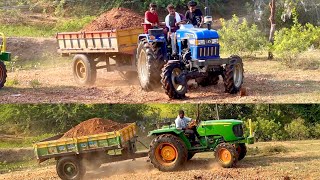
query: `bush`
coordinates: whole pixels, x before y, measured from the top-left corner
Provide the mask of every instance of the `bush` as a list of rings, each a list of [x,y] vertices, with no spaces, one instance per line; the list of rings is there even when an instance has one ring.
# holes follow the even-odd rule
[[[284,28],[280,30],[275,33],[274,42],[272,49],[281,59],[283,63],[291,67],[294,67],[302,63],[298,63],[298,56],[309,48],[312,47],[318,48],[320,39],[320,28],[308,23],[305,25],[301,25],[298,21],[297,16],[294,12],[294,25],[290,28]]]
[[[299,118],[295,120],[293,120],[289,125],[288,123],[285,127],[285,131],[288,133],[288,137],[291,139],[298,139],[300,140],[308,138],[310,133],[309,132],[309,128],[305,125],[305,121],[303,119]]]
[[[280,140],[285,139],[285,133],[282,132],[282,128],[280,122],[276,123],[275,120],[264,119],[259,117],[258,117],[256,122],[255,123],[255,130],[254,128],[255,136],[257,141],[263,141]]]
[[[222,28],[223,29],[219,30],[220,38],[221,50],[225,53],[231,54],[250,55],[255,51],[257,51],[261,50],[265,47],[267,43],[267,39],[263,36],[261,31],[259,30],[258,29],[256,25],[249,25],[246,19],[244,19],[241,23],[239,19],[235,14],[232,19],[230,21],[226,21],[222,19],[221,20],[222,24]]]
[[[310,134],[312,134],[312,137],[315,138],[320,139],[320,123],[316,123],[315,125],[310,128]]]

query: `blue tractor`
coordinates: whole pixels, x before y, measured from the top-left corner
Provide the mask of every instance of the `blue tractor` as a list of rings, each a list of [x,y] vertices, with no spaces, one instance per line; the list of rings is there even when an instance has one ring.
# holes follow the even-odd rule
[[[167,95],[172,99],[180,99],[184,98],[188,88],[187,82],[194,78],[198,84],[202,86],[215,85],[218,83],[220,75],[223,79],[226,93],[235,94],[240,91],[243,81],[243,64],[242,59],[238,56],[234,55],[228,58],[220,58],[220,53],[219,36],[216,30],[211,29],[212,21],[212,17],[208,15],[208,8],[206,8],[206,13],[205,20],[206,28],[197,28],[190,24],[181,25],[179,30],[174,33],[169,33],[166,37],[162,29],[149,29],[147,34],[141,34],[139,37],[139,43],[137,51],[137,70],[141,87],[147,91],[154,89],[161,84]],[[170,23],[174,21],[174,17],[170,17]]]

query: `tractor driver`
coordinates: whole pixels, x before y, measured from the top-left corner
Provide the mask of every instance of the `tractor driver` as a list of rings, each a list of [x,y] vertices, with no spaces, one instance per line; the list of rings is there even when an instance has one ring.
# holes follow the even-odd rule
[[[174,5],[170,4],[167,7],[167,9],[169,14],[166,16],[165,21],[166,27],[168,28],[168,32],[172,32],[172,33],[177,31],[179,29],[179,25],[181,24],[185,24],[185,17],[182,15],[176,12],[175,9]],[[172,25],[170,22],[170,16],[173,16],[174,18],[174,22]]]
[[[195,133],[193,129],[189,129],[188,127],[188,123],[192,123],[190,122],[194,121],[190,118],[184,116],[184,112],[185,111],[181,110],[180,109],[179,114],[175,121],[176,128],[179,129],[183,130],[186,135],[189,136],[190,140],[192,140],[192,143],[195,144]]]

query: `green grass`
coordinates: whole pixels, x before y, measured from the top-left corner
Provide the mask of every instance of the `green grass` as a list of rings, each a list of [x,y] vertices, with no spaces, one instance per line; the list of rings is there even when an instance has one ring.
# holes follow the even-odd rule
[[[1,162],[0,163],[0,174],[2,173],[6,173],[14,171],[29,169],[33,169],[38,167],[40,166],[38,162],[34,159],[29,159],[29,160],[14,162],[9,163]],[[42,163],[41,162],[41,167],[52,165],[56,164],[54,159],[51,159],[46,161]]]
[[[55,136],[55,134],[44,134],[39,136],[33,137],[29,137],[21,138],[11,139],[5,138],[7,139],[1,138],[0,139],[0,148],[6,148],[4,149],[11,148],[21,148],[32,147],[32,143],[35,142],[37,142],[47,138]]]
[[[33,25],[11,24],[1,24],[0,27],[0,32],[4,33],[7,37],[54,37],[56,33],[61,32],[77,31],[81,30],[84,26],[92,21],[95,17],[93,16],[84,16],[86,17],[78,18],[65,19],[57,20],[59,21],[55,24],[37,24]]]

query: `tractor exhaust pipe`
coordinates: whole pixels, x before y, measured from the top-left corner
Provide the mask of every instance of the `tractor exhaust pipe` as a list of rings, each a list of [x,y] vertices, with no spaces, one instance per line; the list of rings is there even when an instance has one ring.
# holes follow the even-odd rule
[[[205,0],[205,12],[204,23],[208,25],[207,26],[208,30],[211,30],[212,23],[213,21],[212,16],[210,16],[211,12],[210,13],[210,8],[208,2],[208,0]]]

